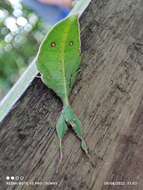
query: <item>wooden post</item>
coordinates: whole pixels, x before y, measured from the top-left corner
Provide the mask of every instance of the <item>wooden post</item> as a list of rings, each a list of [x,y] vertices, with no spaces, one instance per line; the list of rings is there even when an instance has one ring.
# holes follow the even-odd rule
[[[82,53],[82,60],[81,73],[70,98],[72,106],[82,122],[85,134],[86,141],[90,149],[90,153],[93,164],[84,154],[80,148],[79,142],[72,132],[69,132],[64,139],[64,160],[57,174],[56,171],[59,157],[58,140],[55,130],[56,121],[62,108],[61,102],[53,92],[43,85],[40,79],[35,79],[27,90],[1,124],[0,129],[0,189],[17,190],[48,190],[52,189],[65,190],[143,190],[143,84],[143,4],[142,0],[92,0],[89,6],[80,19],[81,27]],[[43,185],[6,185],[6,176],[23,176],[22,182],[43,182]],[[44,182],[57,182],[57,185],[44,185]]]

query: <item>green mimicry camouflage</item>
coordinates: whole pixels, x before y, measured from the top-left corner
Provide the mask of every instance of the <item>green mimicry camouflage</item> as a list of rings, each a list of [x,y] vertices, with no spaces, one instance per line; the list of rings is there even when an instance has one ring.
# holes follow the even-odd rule
[[[53,89],[66,105],[68,102],[68,97],[75,81],[78,69],[80,65],[80,37],[79,39],[80,34],[79,25],[77,16],[72,16],[60,23],[55,26],[50,32],[47,37],[44,41],[40,49],[38,60],[38,69],[42,75],[43,79],[43,81],[49,88]]]
[[[53,27],[53,28],[48,34],[42,44],[39,50],[37,67],[40,73],[41,73],[42,81],[60,97],[62,101],[64,106],[61,114],[57,122],[56,128],[60,143],[61,159],[62,157],[62,147],[61,142],[68,129],[69,124],[77,136],[81,141],[81,147],[88,155],[87,147],[85,142],[83,138],[83,132],[81,126],[81,122],[71,108],[69,104],[68,98],[74,84],[80,65],[80,34],[79,21],[78,16],[70,16]]]

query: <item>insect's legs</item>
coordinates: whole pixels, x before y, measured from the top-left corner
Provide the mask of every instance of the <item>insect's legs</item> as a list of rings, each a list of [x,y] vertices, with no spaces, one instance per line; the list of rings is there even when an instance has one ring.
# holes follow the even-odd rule
[[[62,140],[60,139],[59,147],[60,149],[60,157],[56,171],[57,174],[59,170],[59,168],[60,166],[63,158],[62,145]]]
[[[80,68],[78,68],[71,74],[70,79],[69,86],[71,89],[72,85],[73,81],[72,81],[75,74],[75,76],[80,72]]]
[[[63,158],[62,145],[62,140],[60,138],[60,158],[59,163],[61,163]]]

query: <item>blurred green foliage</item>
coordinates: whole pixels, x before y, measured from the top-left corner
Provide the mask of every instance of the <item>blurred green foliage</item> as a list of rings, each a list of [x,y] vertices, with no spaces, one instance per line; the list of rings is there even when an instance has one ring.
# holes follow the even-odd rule
[[[43,23],[39,21],[37,16],[25,7],[23,7],[21,3],[17,0],[16,2],[12,4],[8,1],[4,1],[0,2],[0,100],[4,95],[15,82],[27,66],[32,60],[36,54],[38,49],[39,44],[44,36],[45,30]]]

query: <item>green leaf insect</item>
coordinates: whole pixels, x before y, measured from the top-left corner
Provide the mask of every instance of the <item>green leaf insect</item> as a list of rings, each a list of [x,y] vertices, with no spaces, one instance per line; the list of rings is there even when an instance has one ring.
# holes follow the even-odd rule
[[[77,136],[81,141],[81,147],[84,152],[88,155],[88,149],[86,144],[83,138],[83,131],[81,127],[81,123],[80,121],[70,106],[68,98],[70,94],[77,76],[79,70],[81,57],[80,54],[80,34],[79,21],[78,16],[71,16],[55,25],[48,34],[42,44],[39,50],[38,55],[37,67],[41,75],[42,80],[44,84],[54,91],[61,99],[63,103],[63,109],[61,114],[57,122],[56,128],[57,132],[60,142],[60,157],[62,161],[62,141],[65,135],[68,130],[68,126],[71,126],[73,130]]]

